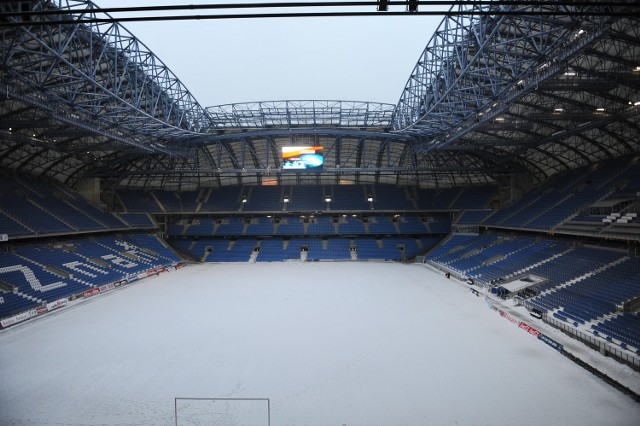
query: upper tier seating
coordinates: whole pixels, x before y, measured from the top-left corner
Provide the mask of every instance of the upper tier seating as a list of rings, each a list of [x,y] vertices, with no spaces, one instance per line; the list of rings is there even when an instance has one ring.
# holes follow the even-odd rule
[[[219,188],[206,188],[195,191],[181,192],[172,192],[157,190],[120,189],[117,193],[119,200],[126,212],[181,213],[270,212],[315,212],[319,211],[352,212],[378,211],[393,212],[476,209],[485,209],[497,191],[493,186],[462,188],[420,188],[381,184],[364,184],[362,185],[337,185],[227,186]]]
[[[182,201],[183,195],[173,191],[154,190],[153,194],[159,206],[160,205],[163,211],[172,212],[180,212],[187,211],[183,205]]]
[[[336,185],[331,187],[333,189],[332,193],[326,190],[329,188],[325,188],[325,195],[331,195],[330,209],[334,211],[355,211],[372,210],[372,203],[367,200],[369,196],[366,186],[356,185]]]
[[[69,189],[56,182],[48,182],[24,175],[7,176],[0,174],[0,234],[7,234],[12,239],[28,237],[96,232],[130,229],[131,227],[116,216],[93,205],[81,196]]]
[[[161,213],[163,211],[158,204],[152,192],[145,190],[137,190],[129,189],[116,192],[119,200],[126,212],[138,212]]]
[[[491,210],[465,210],[455,219],[454,223],[458,225],[477,225],[481,223],[491,212]]]
[[[116,214],[120,219],[128,225],[133,228],[140,229],[157,229],[158,227],[157,223],[151,218],[149,214],[145,213],[130,213],[123,212]]]
[[[204,200],[201,205],[200,212],[213,212],[236,211],[241,210],[242,200],[241,188],[233,186],[228,187],[212,188],[208,191]]]
[[[372,203],[376,210],[397,211],[410,211],[415,209],[409,197],[407,188],[393,185],[374,185],[372,193],[373,202]]]
[[[327,209],[327,203],[325,200],[324,187],[319,185],[302,185],[298,186],[288,186],[283,188],[283,197],[287,195],[289,200],[286,204],[286,211],[298,211],[302,212],[309,211],[321,211]]]
[[[408,214],[401,216],[397,215],[391,216],[373,215],[360,217],[352,215],[312,215],[308,216],[280,215],[276,217],[209,217],[201,215],[182,218],[168,225],[167,234],[172,237],[189,236],[197,237],[220,236],[224,237],[281,235],[292,236],[371,235],[446,234],[451,230],[450,220],[446,214],[433,213],[428,215],[417,216]]]
[[[553,178],[541,186],[537,187],[509,206],[503,208],[488,216],[481,224],[489,226],[549,231],[579,215],[581,211],[585,211],[591,205],[599,200],[605,199],[615,192],[617,188],[625,182],[629,184],[631,177],[637,175],[640,165],[626,162],[619,159],[599,164],[598,167],[573,170]]]
[[[242,210],[247,212],[252,211],[252,212],[261,211],[275,211],[282,210],[283,201],[282,192],[283,188],[276,186],[271,186],[259,187],[248,187],[249,194],[247,197],[247,202],[242,206]]]

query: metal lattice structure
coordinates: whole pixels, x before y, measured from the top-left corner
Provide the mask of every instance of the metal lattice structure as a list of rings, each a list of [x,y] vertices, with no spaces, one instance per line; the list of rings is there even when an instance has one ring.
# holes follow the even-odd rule
[[[66,19],[65,15],[31,17],[21,27],[3,27],[1,36],[2,52],[0,122],[2,138],[2,165],[12,168],[27,168],[39,173],[77,179],[78,174],[91,167],[87,163],[117,157],[127,159],[147,155],[181,156],[186,154],[172,147],[176,142],[198,134],[211,126],[206,112],[168,67],[122,26],[117,24],[56,24],[56,20]],[[61,1],[3,2],[0,9],[4,14],[25,9],[39,11],[51,8],[60,11],[82,8],[86,10],[85,16],[97,16],[101,13],[91,1]],[[4,20],[15,21],[19,17],[9,17]]]
[[[587,5],[557,2],[537,3],[530,5],[505,5],[455,6],[458,11],[466,7],[469,13],[449,16],[445,18],[425,49],[411,75],[395,111],[393,130],[414,135],[420,140],[415,147],[422,161],[430,161],[437,152],[456,152],[470,162],[479,159],[486,164],[509,164],[542,180],[557,172],[616,156],[636,153],[640,94],[639,9],[631,1],[615,10],[628,12],[628,17],[611,16],[609,2]],[[495,10],[495,16],[486,14]]]
[[[454,5],[422,52],[397,105],[347,101],[291,100],[234,104],[203,108],[170,70],[137,39],[117,23],[99,21],[106,15],[91,1],[5,1],[0,6],[0,42],[2,46],[0,73],[0,164],[4,169],[25,171],[74,185],[83,178],[99,178],[113,186],[176,188],[234,184],[376,182],[441,186],[496,182],[518,173],[539,182],[557,173],[613,157],[640,153],[640,9],[634,1],[598,2],[466,2]],[[321,173],[285,172],[280,169],[280,150],[284,145],[324,145],[325,167]]]

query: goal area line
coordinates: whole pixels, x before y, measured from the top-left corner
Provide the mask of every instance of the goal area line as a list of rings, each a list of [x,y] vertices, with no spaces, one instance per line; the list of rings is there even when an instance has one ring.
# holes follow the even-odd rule
[[[240,405],[244,405],[257,402],[257,403],[266,403],[266,425],[270,426],[270,398],[214,398],[196,397],[192,398],[190,397],[174,397],[174,402],[175,426],[181,426],[181,420],[183,421],[186,419],[179,418],[180,405],[187,405],[191,402],[196,404],[201,403],[207,404],[205,403],[209,402],[213,404],[217,402],[228,404],[238,403]],[[264,405],[260,404],[260,411],[264,409]],[[253,407],[254,411],[257,407]]]

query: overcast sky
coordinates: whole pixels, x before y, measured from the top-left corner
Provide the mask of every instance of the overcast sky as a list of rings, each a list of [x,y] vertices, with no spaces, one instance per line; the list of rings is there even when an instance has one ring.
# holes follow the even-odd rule
[[[396,104],[418,59],[441,20],[443,16],[430,16],[242,19],[136,22],[126,22],[124,26],[161,59],[192,93],[201,105],[206,106],[255,101],[320,99],[354,101],[369,101]],[[239,3],[237,1],[191,0],[184,2],[177,0],[94,0],[98,5],[105,7],[186,4]],[[241,11],[234,10],[224,13],[257,13],[261,10]],[[375,6],[354,9],[358,11],[375,11]],[[309,7],[305,11],[328,11]],[[209,14],[215,12],[199,11],[191,14]],[[127,16],[120,14],[111,14],[116,17]]]

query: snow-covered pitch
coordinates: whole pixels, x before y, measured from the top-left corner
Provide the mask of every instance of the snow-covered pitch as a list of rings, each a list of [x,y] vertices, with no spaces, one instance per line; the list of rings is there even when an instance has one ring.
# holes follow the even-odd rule
[[[210,264],[191,266],[83,301],[63,310],[0,332],[0,425],[174,425],[174,398],[270,398],[271,426],[385,425],[638,425],[640,405],[487,308],[482,298],[474,297],[466,288],[420,265],[385,263],[261,263],[253,264]],[[231,417],[215,423],[239,424]]]

